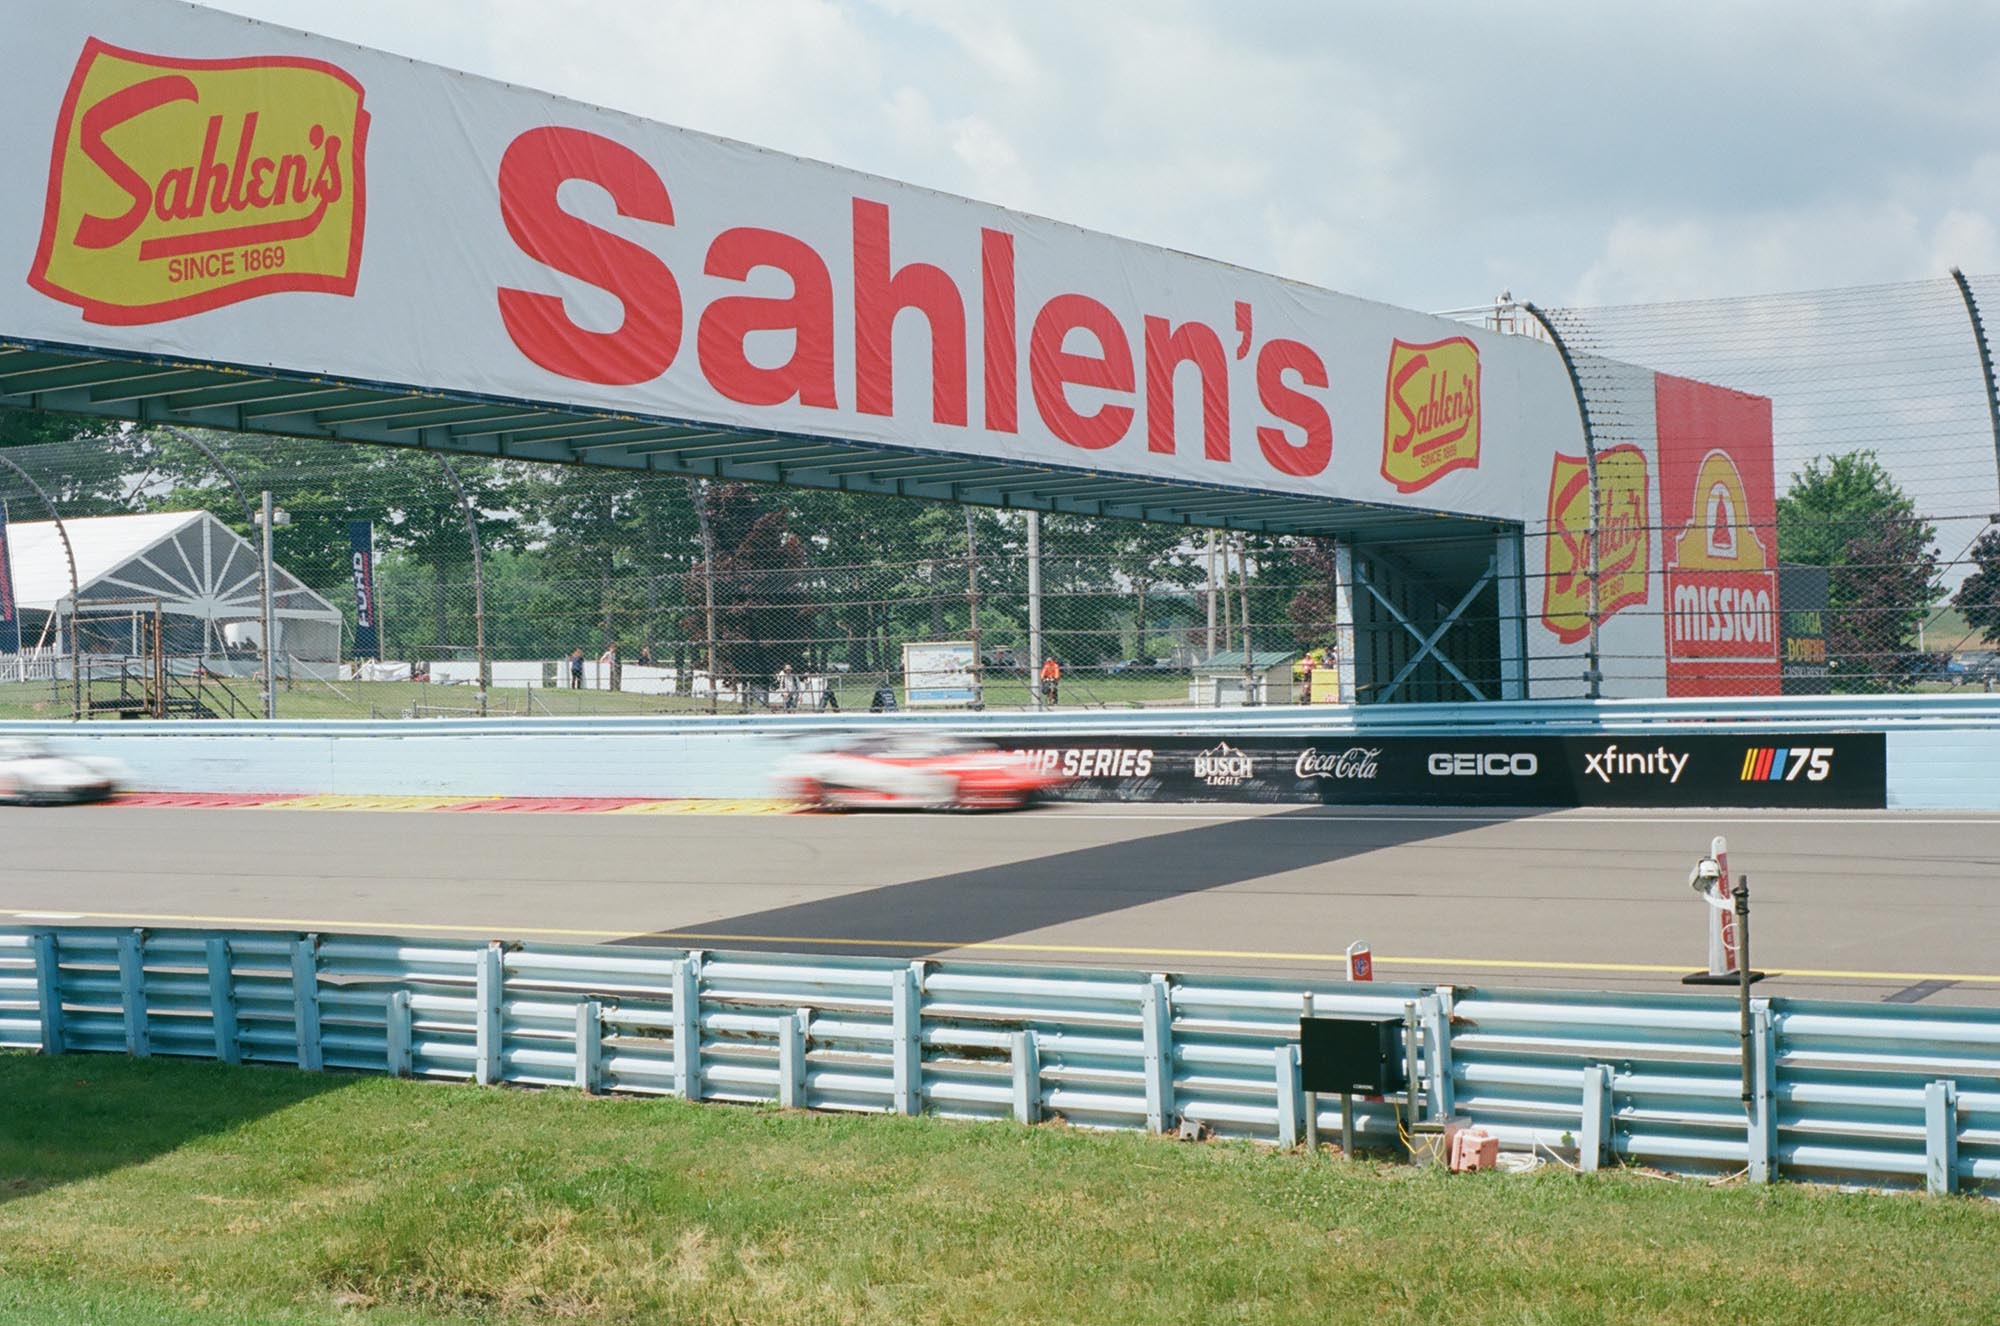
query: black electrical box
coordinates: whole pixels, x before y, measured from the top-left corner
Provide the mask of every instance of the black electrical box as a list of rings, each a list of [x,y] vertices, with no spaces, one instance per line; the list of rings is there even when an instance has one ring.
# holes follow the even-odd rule
[[[1398,1034],[1403,1024],[1400,1018],[1367,1019],[1360,1018],[1308,1017],[1300,1020],[1301,1084],[1304,1091],[1326,1094],[1385,1095],[1401,1091],[1407,1080]]]

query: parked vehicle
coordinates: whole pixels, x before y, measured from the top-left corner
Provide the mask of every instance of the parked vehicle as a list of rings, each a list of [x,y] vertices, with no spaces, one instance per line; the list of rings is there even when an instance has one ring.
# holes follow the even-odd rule
[[[1959,656],[1958,660],[1962,669],[1962,680],[1974,683],[2000,681],[2000,653],[1988,650],[1970,652]]]
[[[0,738],[0,800],[24,804],[76,803],[103,800],[115,794],[129,777],[123,765],[116,760],[94,757],[78,757],[61,754],[37,738]]]
[[[1019,809],[1030,805],[1067,779],[1043,769],[1039,762],[974,740],[922,733],[843,736],[816,743],[785,758],[775,772],[785,794],[805,805],[823,809]]]

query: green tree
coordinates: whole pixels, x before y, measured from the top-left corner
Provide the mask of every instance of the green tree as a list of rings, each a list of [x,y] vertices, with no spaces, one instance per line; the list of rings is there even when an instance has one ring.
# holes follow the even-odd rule
[[[1799,471],[1777,503],[1777,539],[1780,561],[1831,567],[1827,644],[1838,686],[1852,691],[1907,685],[1918,663],[1915,635],[1940,595],[1934,526],[1925,520],[1872,451],[1863,450],[1832,458],[1818,457]]]
[[[1972,547],[1970,555],[1976,569],[1962,582],[1951,602],[1987,643],[2000,643],[2000,529],[1988,529],[1980,535]]]

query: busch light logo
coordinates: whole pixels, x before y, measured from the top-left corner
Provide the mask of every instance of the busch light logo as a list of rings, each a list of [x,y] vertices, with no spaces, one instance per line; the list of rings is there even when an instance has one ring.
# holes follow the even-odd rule
[[[1197,754],[1194,760],[1194,773],[1199,780],[1211,787],[1232,787],[1240,785],[1253,776],[1255,763],[1250,755],[1229,745],[1225,742]]]
[[[1378,777],[1380,748],[1350,747],[1343,751],[1322,753],[1315,748],[1308,748],[1299,755],[1295,767],[1295,776],[1301,780],[1309,778],[1347,780],[1372,780]]]

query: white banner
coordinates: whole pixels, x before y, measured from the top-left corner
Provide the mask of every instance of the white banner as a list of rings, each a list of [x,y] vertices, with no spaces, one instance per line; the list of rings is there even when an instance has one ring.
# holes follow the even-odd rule
[[[11,5],[0,63],[1,162],[11,184],[0,204],[0,335],[185,358],[903,446],[930,451],[1520,520],[1542,516],[1550,453],[1580,451],[1575,405],[1551,347],[476,78],[169,0],[72,0],[60,5]]]

